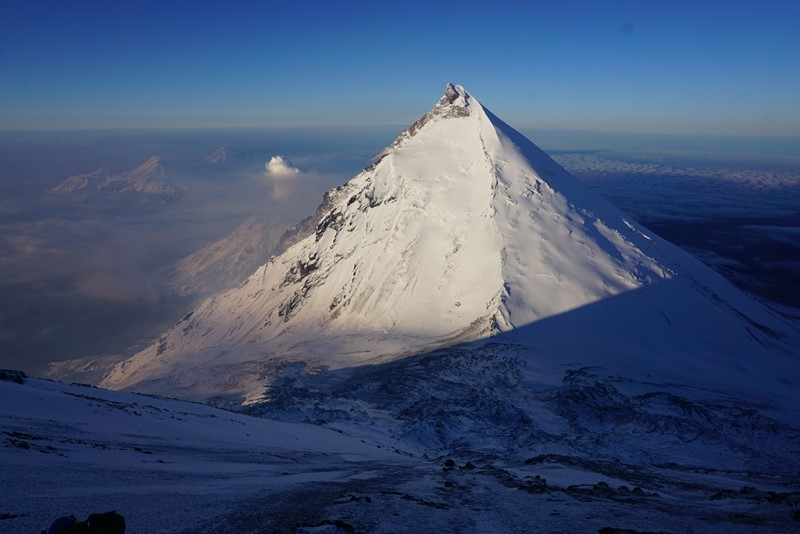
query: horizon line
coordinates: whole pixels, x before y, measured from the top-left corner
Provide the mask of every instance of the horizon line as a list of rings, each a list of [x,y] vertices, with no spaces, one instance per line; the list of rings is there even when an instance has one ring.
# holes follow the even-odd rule
[[[307,124],[285,125],[202,125],[198,126],[180,125],[158,126],[77,126],[0,128],[0,134],[27,133],[49,133],[119,131],[171,131],[232,130],[319,130],[397,128],[401,131],[408,128],[408,124],[394,123],[380,123],[378,124]],[[728,138],[751,138],[800,139],[800,133],[775,133],[757,132],[753,133],[731,132],[722,133],[714,132],[693,132],[675,131],[661,132],[631,129],[621,129],[561,126],[543,126],[517,125],[513,128],[518,130],[590,134],[617,135],[641,135],[657,137]]]

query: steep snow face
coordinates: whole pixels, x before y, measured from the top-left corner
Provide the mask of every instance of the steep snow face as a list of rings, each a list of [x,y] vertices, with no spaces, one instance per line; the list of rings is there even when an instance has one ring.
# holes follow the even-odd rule
[[[334,368],[384,361],[506,332],[616,296],[670,283],[670,294],[662,304],[645,291],[628,310],[631,317],[657,318],[658,325],[645,325],[646,339],[639,352],[671,343],[686,331],[674,327],[666,312],[687,315],[701,324],[686,327],[704,332],[690,339],[708,350],[722,331],[732,343],[761,349],[763,333],[779,331],[786,326],[680,250],[644,230],[607,202],[583,189],[574,178],[528,140],[493,115],[460,86],[449,85],[441,100],[351,181],[325,194],[314,232],[263,266],[239,287],[205,301],[153,345],[117,367],[102,381],[102,386],[165,392],[198,399],[219,396],[254,402],[261,399],[277,361],[300,360],[314,366]],[[597,346],[608,345],[600,354],[624,354],[619,345],[603,339],[604,318],[580,325],[561,340],[533,339],[530,343],[567,346],[556,354],[567,357],[584,348],[581,333]],[[695,353],[680,348],[681,357],[691,359]],[[757,325],[749,334],[746,324]]]

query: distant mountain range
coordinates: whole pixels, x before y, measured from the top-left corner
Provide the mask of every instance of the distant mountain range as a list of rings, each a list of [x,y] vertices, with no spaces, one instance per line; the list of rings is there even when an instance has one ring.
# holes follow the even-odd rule
[[[80,192],[98,191],[120,193],[138,193],[166,199],[177,199],[184,193],[185,188],[179,184],[171,182],[168,178],[160,157],[153,156],[137,167],[127,171],[112,173],[107,167],[102,167],[90,173],[71,176],[58,185],[49,190],[49,194],[62,195]]]

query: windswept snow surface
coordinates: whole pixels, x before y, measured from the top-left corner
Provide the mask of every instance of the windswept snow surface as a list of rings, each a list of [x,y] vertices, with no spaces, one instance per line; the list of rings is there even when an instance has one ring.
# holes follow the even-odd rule
[[[461,450],[448,457],[432,455],[432,450],[405,444],[388,436],[386,423],[377,418],[365,427],[349,427],[351,435],[305,423],[283,423],[174,400],[34,379],[17,383],[6,374],[0,377],[0,464],[5,488],[0,506],[0,533],[40,532],[60,515],[73,514],[81,518],[113,509],[125,516],[128,533],[223,533],[352,532],[401,533],[454,532],[559,532],[594,533],[605,527],[646,531],[693,532],[795,532],[797,523],[791,518],[800,495],[790,472],[767,476],[755,469],[719,469],[681,464],[644,465],[598,458],[585,459],[563,444],[558,454],[494,456]],[[474,380],[475,388],[488,380]]]
[[[199,521],[221,514],[232,501],[260,491],[307,483],[369,478],[373,461],[400,469],[409,466],[408,456],[318,426],[280,422],[221,411],[202,405],[28,378],[24,384],[0,380],[0,455],[4,484],[0,516],[14,515],[0,520],[0,532],[39,532],[58,516],[73,513],[84,517],[93,512],[114,509],[126,516],[130,532],[197,532]]]
[[[556,384],[567,367],[597,366],[639,380],[656,375],[659,380],[706,385],[758,394],[765,391],[788,404],[799,400],[798,328],[777,317],[689,255],[647,231],[604,200],[590,192],[535,145],[491,113],[461,87],[450,85],[435,107],[405,131],[364,170],[347,183],[327,193],[317,213],[315,231],[264,265],[239,287],[206,300],[148,348],[118,366],[101,382],[104,387],[162,393],[229,405],[254,404],[268,399],[277,368],[288,361],[304,361],[311,371],[375,364],[493,336],[495,340],[537,348],[531,362],[541,383]]]

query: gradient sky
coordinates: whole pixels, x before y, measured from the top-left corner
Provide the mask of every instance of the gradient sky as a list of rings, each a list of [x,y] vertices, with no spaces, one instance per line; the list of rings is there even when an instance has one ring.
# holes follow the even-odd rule
[[[564,128],[651,133],[702,133],[752,135],[800,135],[800,4],[797,0],[725,1],[609,1],[493,2],[369,1],[157,2],[4,0],[0,6],[0,129],[33,128],[358,125],[363,124],[408,124],[433,105],[449,80],[461,84],[499,116],[516,127]]]

